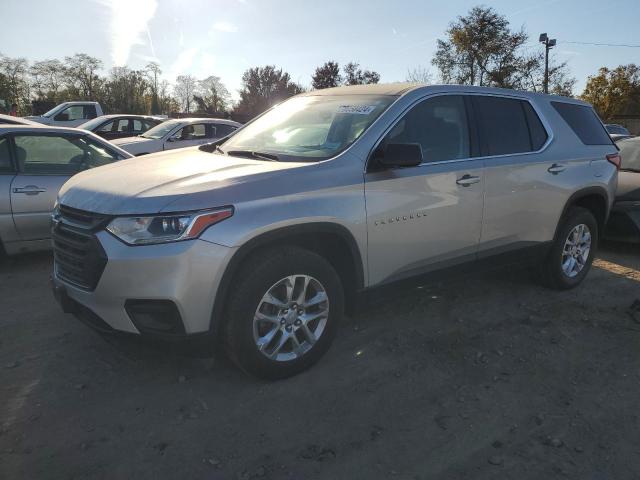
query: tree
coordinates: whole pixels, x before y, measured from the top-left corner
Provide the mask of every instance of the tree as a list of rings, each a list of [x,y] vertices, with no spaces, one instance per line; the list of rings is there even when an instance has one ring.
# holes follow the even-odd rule
[[[492,83],[505,83],[515,69],[518,49],[527,41],[527,34],[522,30],[511,33],[507,18],[498,14],[492,7],[473,7],[467,15],[458,17],[457,21],[451,23],[446,31],[446,40],[438,39],[436,53],[432,62],[439,70],[443,80],[448,83],[476,85],[488,85]]]
[[[182,109],[187,113],[189,113],[194,102],[193,98],[197,85],[197,79],[190,75],[181,75],[176,78],[176,83],[174,87],[174,93]]]
[[[3,100],[10,106],[13,103],[17,103],[19,111],[24,112],[29,102],[29,94],[30,92],[27,74],[28,70],[28,61],[24,58],[13,58],[0,55],[0,72],[2,83],[1,87]]]
[[[437,67],[443,82],[537,91],[541,91],[544,75],[544,53],[539,51],[533,54],[524,49],[529,37],[523,28],[515,31],[510,30],[508,20],[490,7],[475,7],[465,16],[461,16],[449,26],[446,32],[446,39],[437,39],[437,49],[432,63]],[[551,93],[570,95],[577,80],[570,76],[566,62],[556,64],[551,59],[549,75]]]
[[[361,70],[358,63],[354,62],[349,62],[343,67],[344,77],[344,84],[349,85],[376,84],[380,81],[380,76],[378,72],[367,70]]]
[[[102,61],[96,58],[83,53],[79,53],[72,56],[65,57],[65,69],[68,87],[75,99],[92,100],[97,96],[99,79],[97,72],[102,66]]]
[[[234,110],[237,113],[248,116],[254,116],[266,110],[272,106],[292,96],[302,92],[302,88],[291,80],[290,75],[281,69],[277,69],[273,66],[251,68],[244,72],[242,79],[242,88],[240,91],[240,100]]]
[[[320,89],[336,87],[342,84],[342,78],[340,74],[339,64],[334,61],[328,61],[321,66],[316,68],[314,75],[312,77],[312,85],[313,89]]]
[[[219,77],[215,76],[210,76],[205,79],[198,82],[198,93],[193,97],[198,106],[198,110],[209,114],[224,112],[227,110],[231,97],[228,90]]]
[[[414,68],[407,71],[407,75],[405,81],[415,83],[421,83],[428,84],[432,82],[433,77],[429,69],[422,66],[418,66]]]
[[[161,113],[161,109],[158,95],[160,75],[161,75],[162,71],[159,64],[156,62],[149,62],[145,68],[145,71],[148,77],[150,82],[152,99],[151,100],[151,114],[155,115]]]
[[[605,67],[600,68],[597,75],[589,76],[584,91],[581,96],[582,99],[592,104],[598,113],[605,121],[612,120],[615,115],[622,113],[632,104],[640,106],[640,67],[634,64],[621,65],[612,70]]]
[[[103,86],[103,94],[101,99],[101,103],[105,111],[116,113],[124,112],[128,113],[147,114],[150,108],[150,99],[148,94],[152,89],[144,71],[132,70],[127,67],[113,67]]]
[[[65,71],[63,63],[57,59],[46,60],[34,62],[30,70],[33,85],[36,94],[39,99],[54,102],[59,102],[61,93],[60,91],[65,81]]]

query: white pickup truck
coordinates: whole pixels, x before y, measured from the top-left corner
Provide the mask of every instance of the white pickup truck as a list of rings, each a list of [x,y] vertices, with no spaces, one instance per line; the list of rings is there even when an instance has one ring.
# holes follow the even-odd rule
[[[73,101],[62,103],[40,116],[29,116],[24,118],[43,124],[53,126],[68,127],[75,127],[89,120],[103,115],[102,108],[98,102],[88,101]]]

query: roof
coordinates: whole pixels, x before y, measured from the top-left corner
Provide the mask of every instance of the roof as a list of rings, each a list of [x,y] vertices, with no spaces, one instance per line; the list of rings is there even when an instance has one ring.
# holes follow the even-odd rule
[[[4,123],[12,124],[16,124],[29,125],[36,126],[41,124],[25,118],[12,116],[3,114],[0,114],[0,124],[6,124]]]
[[[527,98],[546,98],[552,100],[587,105],[584,101],[568,97],[525,91],[509,89],[489,87],[484,87],[465,85],[429,85],[417,83],[402,82],[400,83],[374,84],[336,87],[319,90],[315,90],[303,93],[301,96],[353,95],[377,95],[400,96],[413,91],[436,92],[483,93],[516,96]]]
[[[166,118],[158,115],[135,114],[109,114],[107,115],[102,115],[96,118],[104,119],[117,118],[142,118],[162,120],[166,120]]]
[[[87,131],[78,129],[79,128],[49,126],[33,122],[35,124],[23,125],[0,124],[0,134],[10,132],[53,132],[64,133],[87,134]]]
[[[231,120],[216,118],[210,118],[204,117],[206,118],[182,118],[168,119],[169,122],[173,121],[177,123],[189,124],[198,123],[210,123],[225,124],[233,126],[240,126],[241,124],[237,122]]]

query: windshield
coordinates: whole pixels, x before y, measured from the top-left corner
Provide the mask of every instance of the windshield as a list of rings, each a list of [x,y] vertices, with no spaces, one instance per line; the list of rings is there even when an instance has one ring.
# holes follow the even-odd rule
[[[106,121],[104,117],[96,117],[96,118],[88,121],[78,126],[77,128],[92,131]]]
[[[277,106],[238,132],[222,145],[224,152],[243,151],[275,154],[279,160],[300,161],[318,161],[332,157],[353,143],[397,97],[377,95],[341,95],[339,96],[306,96],[293,98]]]
[[[44,117],[50,117],[57,113],[58,112],[63,108],[64,108],[65,104],[62,104],[55,107],[54,107],[42,115]]]
[[[158,139],[162,138],[173,130],[177,126],[181,123],[179,120],[169,120],[158,125],[150,129],[140,136],[146,138],[154,139]]]
[[[640,171],[640,138],[634,138],[616,142],[620,150],[621,159],[621,169],[626,170]]]

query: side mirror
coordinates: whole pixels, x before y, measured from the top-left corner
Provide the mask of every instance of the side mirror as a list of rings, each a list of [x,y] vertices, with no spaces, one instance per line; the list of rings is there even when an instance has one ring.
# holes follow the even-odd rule
[[[388,167],[410,167],[420,165],[423,161],[421,144],[413,143],[409,143],[407,144],[387,144],[382,151],[378,152],[376,156],[379,164]]]
[[[57,121],[69,121],[69,115],[66,113],[60,113],[54,117],[54,120]]]

